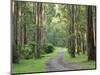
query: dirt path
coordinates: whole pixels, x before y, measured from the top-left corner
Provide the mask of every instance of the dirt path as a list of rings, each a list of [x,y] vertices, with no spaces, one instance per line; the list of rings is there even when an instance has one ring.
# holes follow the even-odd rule
[[[63,58],[64,58],[64,52],[63,48],[61,48],[57,56],[56,56],[52,58],[46,63],[47,69],[47,71],[57,71],[70,70],[83,69],[77,65],[70,64],[67,62],[65,62]]]

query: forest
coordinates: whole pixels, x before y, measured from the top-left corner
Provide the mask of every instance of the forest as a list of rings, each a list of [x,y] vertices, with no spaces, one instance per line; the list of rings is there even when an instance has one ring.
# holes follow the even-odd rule
[[[81,70],[92,69],[96,69],[96,6],[88,5],[81,5],[53,3],[34,2],[26,1],[15,1],[13,0],[12,2],[11,15],[12,13],[11,20],[12,20],[11,25],[11,37],[12,59],[12,73],[26,73],[45,72],[73,70]]]

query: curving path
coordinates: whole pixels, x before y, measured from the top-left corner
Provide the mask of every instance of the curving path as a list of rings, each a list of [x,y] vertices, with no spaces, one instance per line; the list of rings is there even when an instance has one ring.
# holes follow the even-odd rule
[[[72,70],[83,69],[83,68],[77,65],[70,64],[67,62],[65,62],[63,58],[64,58],[64,50],[65,49],[61,48],[60,47],[58,55],[52,58],[48,61],[47,61],[46,65],[47,69],[47,71],[64,71],[67,70],[65,71]]]

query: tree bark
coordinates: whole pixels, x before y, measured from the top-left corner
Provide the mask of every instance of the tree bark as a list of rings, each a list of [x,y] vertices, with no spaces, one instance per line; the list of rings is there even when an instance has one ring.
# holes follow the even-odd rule
[[[18,14],[18,2],[14,1],[13,0],[12,7],[14,7],[12,18],[12,26],[13,24],[12,29],[12,59],[13,57],[12,62],[15,63],[19,63],[18,51],[17,48],[17,28]]]
[[[36,58],[40,58],[40,54],[41,44],[41,27],[40,29],[42,22],[41,18],[42,20],[42,3],[36,3],[36,35],[35,39],[36,43],[35,50],[35,56]]]
[[[92,6],[88,6],[87,9],[87,35],[88,49],[88,60],[96,60],[96,51],[94,47],[94,40],[93,27],[93,19],[92,10]]]
[[[72,36],[71,43],[71,57],[75,57],[75,27],[74,29],[75,23],[75,14],[74,5],[72,5],[72,12],[71,17],[72,15],[71,20],[72,18],[72,22],[71,26],[72,24],[71,29]]]
[[[26,32],[27,34],[26,26],[27,22],[26,24],[26,18],[27,18],[25,13],[26,13],[24,10],[24,28],[23,26],[24,30],[24,47],[27,42],[27,35]],[[23,4],[25,4],[24,7],[26,7],[26,2]]]

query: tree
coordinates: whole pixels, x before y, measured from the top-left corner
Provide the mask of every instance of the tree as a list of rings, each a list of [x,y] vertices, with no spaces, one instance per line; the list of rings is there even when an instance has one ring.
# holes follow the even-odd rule
[[[40,54],[41,46],[41,30],[40,26],[41,28],[42,18],[42,3],[36,3],[36,32],[35,37],[36,35],[35,39],[36,43],[35,50],[35,56],[36,58],[40,58]]]
[[[87,6],[87,37],[88,41],[87,39],[88,45],[88,60],[96,60],[96,51],[94,47],[94,40],[93,27],[93,19],[92,6]]]
[[[72,36],[71,43],[71,57],[75,57],[75,8],[73,4],[71,7],[72,12],[71,13],[71,23],[72,21],[71,28],[71,32]]]
[[[19,63],[19,56],[18,58],[19,54],[18,50],[17,47],[18,49],[17,43],[18,45],[17,37],[18,33],[17,35],[17,29],[18,19],[17,21],[18,17],[18,9],[17,5],[18,7],[18,2],[14,1],[13,0],[12,4],[13,9],[12,14],[13,12],[12,17],[12,30],[13,28],[12,32],[13,30],[12,35],[12,55],[13,57],[12,62],[15,63]],[[13,35],[14,35],[14,36],[13,37]]]
[[[93,26],[94,38],[94,45],[96,49],[96,6],[94,6],[93,8],[92,6],[93,18]]]

